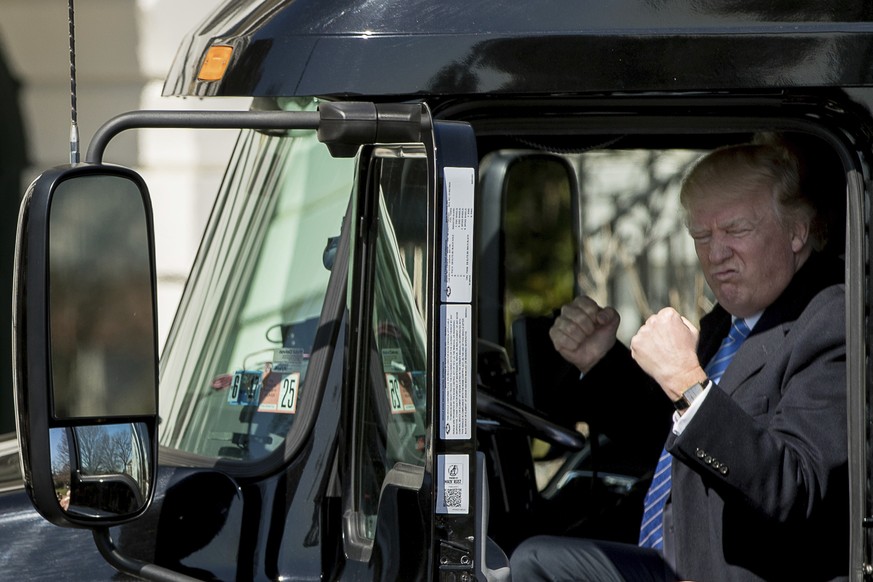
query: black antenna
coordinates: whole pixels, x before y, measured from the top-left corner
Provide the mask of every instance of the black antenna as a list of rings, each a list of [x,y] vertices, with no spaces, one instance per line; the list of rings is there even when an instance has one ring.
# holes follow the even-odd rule
[[[71,110],[70,145],[70,163],[74,165],[79,163],[79,134],[77,122],[77,98],[76,77],[75,54],[75,32],[74,9],[74,0],[68,0],[69,16],[69,52],[70,58]]]

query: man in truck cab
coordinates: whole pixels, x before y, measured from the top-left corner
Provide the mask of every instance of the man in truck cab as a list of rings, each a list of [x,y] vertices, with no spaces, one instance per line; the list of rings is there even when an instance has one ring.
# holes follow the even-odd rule
[[[639,546],[602,541],[541,536],[528,539],[512,554],[512,577],[522,580],[830,580],[848,575],[848,512],[844,274],[841,261],[820,251],[825,239],[798,156],[787,144],[771,139],[766,142],[722,147],[701,158],[684,179],[680,197],[703,273],[719,304],[695,327],[671,307],[650,316],[630,342],[630,350],[615,340],[620,314],[583,296],[564,306],[549,333],[557,351],[581,372],[577,397],[620,422],[641,415],[659,413],[648,405],[651,394],[674,403],[672,425],[665,423],[664,448],[645,499]]]

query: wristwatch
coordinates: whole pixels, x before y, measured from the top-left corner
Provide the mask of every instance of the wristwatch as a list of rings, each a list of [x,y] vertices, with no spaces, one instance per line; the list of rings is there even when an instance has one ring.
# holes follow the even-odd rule
[[[713,384],[709,378],[693,385],[684,392],[678,400],[674,401],[674,406],[677,411],[685,411],[692,403],[698,397]]]

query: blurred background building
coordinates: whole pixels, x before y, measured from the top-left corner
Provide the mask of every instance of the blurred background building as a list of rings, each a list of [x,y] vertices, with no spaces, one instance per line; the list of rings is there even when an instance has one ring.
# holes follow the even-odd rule
[[[29,182],[45,168],[69,162],[70,86],[68,2],[64,0],[1,0],[0,5],[0,305],[10,305],[14,235],[20,197]],[[82,158],[96,129],[113,116],[134,109],[248,109],[249,99],[200,100],[161,97],[162,83],[184,35],[201,22],[222,0],[75,0],[76,62],[78,89],[78,113]],[[159,297],[158,304],[161,346],[169,328],[236,135],[235,131],[140,130],[126,132],[111,142],[104,161],[132,167],[143,175],[150,188],[155,218]],[[0,383],[11,383],[10,333],[0,333]],[[0,434],[14,430],[10,389],[0,388]],[[9,329],[8,309],[0,309],[0,329]]]

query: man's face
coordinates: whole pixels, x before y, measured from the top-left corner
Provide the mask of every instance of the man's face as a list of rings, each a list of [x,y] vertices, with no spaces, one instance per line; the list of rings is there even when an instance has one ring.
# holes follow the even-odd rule
[[[773,302],[787,286],[807,255],[805,248],[806,233],[796,227],[789,229],[782,225],[777,216],[769,188],[763,185],[741,192],[720,192],[717,186],[691,200],[688,206],[689,228],[705,278],[721,306],[734,316],[747,317],[763,310]]]

